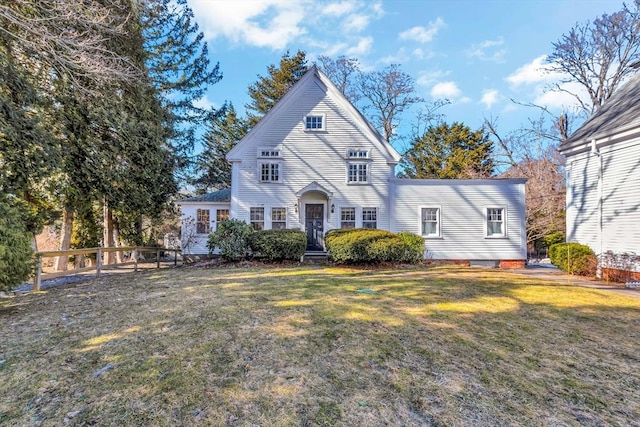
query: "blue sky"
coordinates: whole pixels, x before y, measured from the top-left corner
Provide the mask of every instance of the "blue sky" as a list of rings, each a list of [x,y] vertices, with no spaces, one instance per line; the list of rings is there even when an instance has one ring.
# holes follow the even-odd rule
[[[544,88],[562,77],[544,72],[546,55],[552,51],[552,44],[578,22],[590,21],[603,13],[612,13],[621,9],[623,2],[616,0],[473,1],[469,0],[432,1],[428,0],[338,1],[298,0],[187,0],[208,43],[211,59],[220,63],[223,79],[212,87],[201,101],[202,105],[221,106],[225,100],[232,102],[238,111],[244,114],[244,105],[249,101],[247,87],[265,74],[268,65],[277,64],[285,51],[304,50],[310,62],[320,55],[356,57],[365,70],[379,70],[392,63],[400,64],[403,71],[415,79],[418,94],[428,100],[447,98],[452,102],[441,110],[448,122],[461,121],[474,129],[481,126],[485,118],[496,118],[501,134],[519,128],[529,117],[538,118],[539,111],[512,103],[512,99],[525,103],[533,102],[556,110],[570,101],[565,95],[545,92]],[[407,133],[409,123],[415,119],[415,111],[403,114],[404,127],[400,131]]]

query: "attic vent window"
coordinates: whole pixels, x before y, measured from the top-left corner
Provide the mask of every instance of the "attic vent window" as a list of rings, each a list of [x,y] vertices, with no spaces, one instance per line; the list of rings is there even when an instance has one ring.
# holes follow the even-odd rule
[[[368,150],[358,149],[350,149],[349,151],[348,149],[347,157],[350,159],[364,159],[369,158],[369,154]]]
[[[304,122],[305,126],[305,130],[310,131],[320,131],[325,130],[325,115],[309,115],[305,117]]]
[[[280,158],[281,156],[281,151],[276,149],[260,149],[259,152],[259,157],[264,158]]]

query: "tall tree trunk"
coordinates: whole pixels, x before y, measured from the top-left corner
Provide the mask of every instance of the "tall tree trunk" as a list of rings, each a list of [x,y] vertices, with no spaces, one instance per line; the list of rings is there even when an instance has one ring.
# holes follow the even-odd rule
[[[120,238],[119,229],[119,222],[117,216],[114,221],[112,223],[113,228],[114,246],[118,247],[122,246]],[[115,253],[115,262],[119,264],[123,262],[123,253],[119,251]]]
[[[65,208],[63,215],[63,223],[61,231],[59,250],[69,250],[71,238],[73,221],[74,217],[74,212],[68,208]],[[68,264],[68,256],[65,255],[56,257],[54,268],[57,271],[63,271],[67,270]]]
[[[108,205],[107,201],[105,199],[103,210],[103,247],[114,247],[113,232],[113,221],[112,212]],[[113,252],[103,252],[103,265],[112,264],[114,259]]]

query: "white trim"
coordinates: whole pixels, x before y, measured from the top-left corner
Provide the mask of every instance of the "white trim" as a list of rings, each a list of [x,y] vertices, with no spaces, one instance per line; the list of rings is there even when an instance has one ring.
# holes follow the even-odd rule
[[[366,185],[370,184],[371,178],[371,163],[367,161],[363,160],[359,160],[355,161],[346,161],[346,184],[351,185]],[[350,180],[350,165],[359,166],[364,166],[366,170],[365,171],[365,175],[366,181],[361,181],[357,180],[353,181]],[[360,176],[359,170],[356,170],[356,179]]]
[[[257,172],[258,176],[258,182],[262,183],[275,184],[279,184],[283,182],[283,164],[281,160],[258,160]],[[275,175],[272,172],[271,168],[269,168],[268,179],[263,179],[262,169],[263,165],[277,165],[277,180],[272,179]]]
[[[418,207],[419,219],[419,230],[417,234],[421,236],[426,239],[442,239],[442,209],[441,205],[421,205]],[[436,234],[423,234],[423,209],[437,209],[437,219],[436,223],[437,227],[437,231]]]
[[[483,214],[484,222],[484,237],[488,239],[503,239],[508,238],[508,230],[507,223],[508,215],[507,206],[491,205],[483,205],[484,211],[484,216]],[[500,209],[502,217],[501,222],[503,226],[502,234],[489,235],[488,230],[488,226],[489,220],[488,215],[490,209]]]
[[[303,128],[305,132],[321,132],[326,131],[327,126],[326,123],[326,114],[322,113],[323,114],[309,114],[304,116],[303,119]],[[321,127],[317,128],[311,128],[307,127],[307,120],[310,118],[320,118],[321,120]]]

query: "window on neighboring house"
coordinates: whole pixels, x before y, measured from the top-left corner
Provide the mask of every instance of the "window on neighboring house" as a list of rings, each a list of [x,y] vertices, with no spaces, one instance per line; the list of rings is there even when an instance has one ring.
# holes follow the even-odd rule
[[[280,164],[276,162],[260,162],[259,167],[260,165],[260,182],[280,182]]]
[[[421,232],[423,236],[430,237],[440,237],[440,208],[436,207],[421,208]]]
[[[368,183],[368,163],[359,163],[349,162],[347,166],[347,183]]]
[[[505,208],[501,207],[492,207],[486,209],[486,233],[487,237],[506,237],[506,212]]]
[[[340,227],[344,229],[348,229],[355,228],[356,220],[356,215],[354,207],[342,207],[340,213],[341,211],[341,220]]]
[[[366,228],[377,229],[377,212],[376,208],[362,208],[362,227]]]
[[[325,115],[310,115],[305,117],[304,124],[305,122],[305,130],[325,130]]]
[[[271,209],[272,229],[286,229],[286,208],[282,207],[275,207]]]
[[[256,230],[260,230],[264,229],[264,207],[250,207],[250,223],[252,227]]]
[[[228,209],[218,209],[216,212],[216,230],[221,222],[229,219],[230,215]]]
[[[199,234],[209,234],[210,230],[210,211],[207,209],[197,209],[196,218],[196,232]]]

